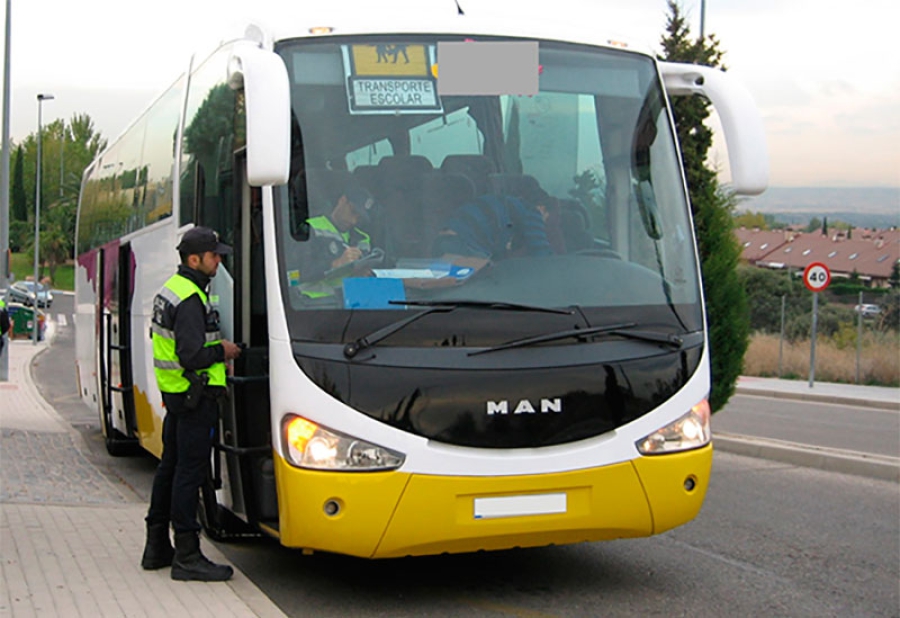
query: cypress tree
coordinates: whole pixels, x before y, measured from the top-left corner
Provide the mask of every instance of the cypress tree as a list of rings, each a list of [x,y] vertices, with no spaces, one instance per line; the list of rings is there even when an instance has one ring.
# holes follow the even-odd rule
[[[21,144],[16,150],[13,177],[13,183],[11,189],[11,220],[26,222],[28,218],[27,200],[24,186],[23,167],[23,150]]]
[[[703,123],[710,116],[710,103],[705,99],[695,96],[672,99],[672,106],[688,187],[695,230],[697,236],[707,314],[712,380],[710,404],[714,412],[720,409],[732,395],[743,364],[743,358],[749,343],[749,314],[747,298],[738,273],[741,248],[733,231],[733,212],[737,202],[718,183],[715,170],[707,166],[707,156],[713,142],[713,131]],[[689,28],[678,4],[672,0],[668,0],[670,15],[667,22],[667,35],[662,38],[663,60],[724,68],[718,42],[714,36],[691,40]]]

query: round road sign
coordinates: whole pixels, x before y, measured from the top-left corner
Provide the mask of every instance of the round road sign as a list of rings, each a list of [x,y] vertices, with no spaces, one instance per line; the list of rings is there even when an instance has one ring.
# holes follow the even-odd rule
[[[820,262],[813,262],[806,267],[803,274],[804,283],[809,290],[813,292],[820,292],[825,290],[828,286],[831,279],[831,275],[830,271],[826,265]]]

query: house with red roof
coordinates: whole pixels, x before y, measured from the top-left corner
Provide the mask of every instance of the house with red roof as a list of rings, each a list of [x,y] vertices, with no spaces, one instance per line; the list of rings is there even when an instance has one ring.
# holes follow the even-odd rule
[[[803,271],[811,262],[820,262],[828,267],[834,278],[849,278],[855,274],[861,282],[870,287],[887,287],[895,263],[900,262],[900,230],[883,230],[871,232],[855,229],[848,240],[846,233],[835,232],[826,237],[819,232],[805,233],[777,231],[749,230],[742,228],[734,231],[743,248],[742,260],[759,267]]]

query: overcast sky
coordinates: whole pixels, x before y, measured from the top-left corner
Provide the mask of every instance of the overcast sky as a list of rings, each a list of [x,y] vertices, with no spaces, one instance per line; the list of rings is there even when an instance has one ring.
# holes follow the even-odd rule
[[[770,155],[770,186],[900,186],[900,63],[895,52],[900,12],[899,0],[707,0],[705,32],[715,34],[726,52],[725,64],[752,92],[763,115]],[[43,103],[43,122],[88,113],[103,136],[112,139],[184,70],[191,53],[207,54],[218,41],[238,37],[250,21],[282,27],[315,4],[308,0],[156,0],[140,3],[117,0],[12,0],[12,70],[11,137],[16,142],[37,130],[37,92],[52,93],[57,99]],[[658,51],[667,15],[666,0],[553,0],[546,2],[515,0],[459,0],[469,14],[506,7],[535,15],[552,10],[556,19],[585,19],[591,10],[599,31],[625,37],[636,46]],[[700,29],[700,0],[681,1],[695,36]],[[371,0],[382,7],[386,0]]]

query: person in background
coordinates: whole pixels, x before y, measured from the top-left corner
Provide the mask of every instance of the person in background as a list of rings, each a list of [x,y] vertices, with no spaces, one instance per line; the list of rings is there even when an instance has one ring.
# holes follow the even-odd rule
[[[11,323],[7,306],[6,305],[6,301],[2,298],[0,298],[0,356],[2,356],[5,345],[6,337],[11,327]]]
[[[144,569],[152,570],[171,566],[171,577],[176,580],[225,581],[233,575],[233,567],[212,563],[200,551],[197,515],[200,488],[207,479],[214,433],[219,420],[219,399],[226,393],[226,362],[240,356],[240,346],[220,338],[218,314],[209,303],[207,291],[211,278],[215,276],[223,255],[232,253],[231,247],[220,242],[217,232],[205,227],[195,227],[186,232],[177,248],[182,262],[177,272],[168,280],[154,299],[151,331],[156,379],[166,411],[163,424],[163,453],[154,478],[149,509],[146,518],[147,538],[141,564]],[[169,536],[170,522],[174,532],[175,545],[173,550]]]
[[[530,204],[518,198],[504,195],[489,194],[478,197],[458,209],[444,224],[433,244],[434,256],[448,255],[460,255],[495,260],[524,255],[534,256],[551,255],[553,251],[547,234],[543,204]]]

